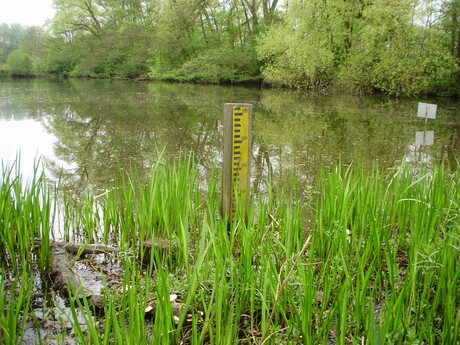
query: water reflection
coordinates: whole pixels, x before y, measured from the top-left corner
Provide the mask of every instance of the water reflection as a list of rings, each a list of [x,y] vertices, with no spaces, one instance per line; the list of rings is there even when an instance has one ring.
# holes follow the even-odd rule
[[[334,166],[340,159],[343,164],[357,159],[369,166],[376,162],[389,167],[402,160],[407,153],[407,147],[414,142],[414,133],[419,125],[415,115],[417,101],[400,101],[369,97],[303,95],[299,93],[283,90],[262,90],[248,88],[152,83],[121,82],[94,80],[66,80],[58,82],[33,80],[29,81],[0,81],[0,131],[9,133],[25,145],[28,140],[20,138],[20,133],[26,137],[33,138],[38,152],[46,154],[46,173],[51,180],[61,180],[61,185],[77,196],[90,185],[98,193],[118,177],[118,168],[134,167],[141,176],[147,175],[160,150],[164,149],[165,158],[176,157],[184,152],[192,152],[201,166],[202,180],[206,179],[212,166],[218,166],[221,158],[221,121],[223,104],[227,102],[249,102],[254,105],[253,128],[253,182],[255,191],[263,191],[269,175],[279,185],[294,175],[301,189],[309,184],[320,168]],[[439,102],[438,118],[430,124],[436,132],[436,141],[424,151],[434,160],[446,159],[455,160],[460,152],[458,103]],[[26,132],[31,123],[46,130],[46,135]],[[21,123],[20,130],[8,129],[10,123]],[[2,139],[1,147],[9,145],[10,139]],[[1,159],[12,159],[1,150]]]
[[[408,154],[405,161],[409,163],[429,165],[433,162],[434,158],[430,152],[425,152],[422,147],[425,146],[433,146],[434,142],[434,131],[427,131],[426,129],[423,131],[419,131],[415,132],[415,142],[408,146],[409,153]]]
[[[35,168],[41,169],[40,156],[45,157],[54,157],[53,149],[53,145],[56,139],[54,136],[47,133],[43,125],[36,121],[31,119],[21,120],[10,120],[6,121],[0,119],[0,156],[4,163],[14,161],[18,156],[21,158],[20,163],[22,173],[22,177],[26,180],[31,180]]]
[[[420,147],[421,146],[432,146],[434,143],[434,131],[428,131],[424,130],[426,131],[419,131],[415,132],[415,145]]]
[[[419,171],[419,165],[431,166],[433,162],[433,158],[431,154],[429,152],[425,152],[421,147],[421,146],[416,144],[412,144],[408,146],[408,153],[405,159],[405,163],[410,163],[414,165],[414,170],[413,168],[414,173]]]

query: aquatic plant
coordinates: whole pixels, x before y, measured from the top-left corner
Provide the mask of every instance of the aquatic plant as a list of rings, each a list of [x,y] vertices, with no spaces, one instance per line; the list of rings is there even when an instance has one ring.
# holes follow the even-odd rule
[[[254,196],[246,219],[239,204],[236,217],[230,224],[219,216],[218,174],[207,180],[204,194],[197,167],[190,156],[171,163],[160,161],[153,167],[149,180],[145,182],[134,172],[120,172],[120,179],[100,197],[88,196],[82,205],[67,205],[64,223],[73,226],[68,232],[70,237],[88,243],[98,240],[119,247],[118,262],[123,273],[117,286],[106,285],[102,311],[96,312],[86,298],[71,298],[68,318],[75,330],[79,342],[88,344],[135,343],[163,344],[168,343],[212,344],[249,343],[262,344],[401,343],[456,344],[460,328],[460,317],[458,288],[460,281],[460,165],[450,168],[442,164],[415,173],[408,165],[386,172],[376,167],[369,170],[357,165],[321,171],[306,200],[300,198],[296,189],[279,189],[269,183],[267,194]],[[13,242],[5,235],[2,240],[3,256],[11,255]],[[159,238],[167,239],[167,245],[146,246]],[[3,225],[10,218],[2,212]],[[1,327],[10,327],[5,320]],[[3,294],[3,304],[9,298]],[[4,196],[5,203],[13,201]]]
[[[30,265],[32,261],[36,238],[40,239],[38,258],[40,268],[45,269],[49,261],[49,244],[54,215],[54,205],[43,174],[38,171],[38,161],[34,166],[34,170],[31,181],[24,181],[21,176],[20,161],[19,156],[11,166],[5,166],[2,162],[0,186],[0,253],[2,266],[10,266],[17,271],[24,264]]]

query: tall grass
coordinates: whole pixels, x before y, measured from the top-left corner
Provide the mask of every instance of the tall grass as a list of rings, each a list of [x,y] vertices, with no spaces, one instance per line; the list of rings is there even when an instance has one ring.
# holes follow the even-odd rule
[[[338,170],[321,178],[322,188],[318,204],[317,227],[313,235],[312,250],[316,250],[316,260],[330,263],[326,266],[321,265],[318,273],[328,275],[340,284],[332,288],[332,293],[340,298],[345,294],[349,295],[347,311],[349,321],[346,334],[340,329],[338,333],[340,342],[350,339],[358,340],[366,335],[368,339],[375,338],[375,333],[379,332],[383,343],[393,343],[423,341],[427,343],[456,343],[458,334],[452,332],[460,326],[456,313],[449,305],[459,302],[455,291],[460,272],[458,246],[459,242],[459,168],[453,176],[448,176],[445,166],[437,166],[433,171],[416,178],[408,168],[403,168],[386,178],[376,169],[369,174],[360,167],[342,171]],[[441,273],[447,266],[451,268],[449,278]],[[330,288],[331,283],[323,281],[321,290]],[[447,316],[446,309],[451,311]]]
[[[387,173],[376,167],[370,171],[358,166],[321,172],[312,188],[312,198],[301,204],[295,191],[279,190],[270,185],[266,195],[254,197],[247,218],[239,205],[236,219],[229,225],[218,216],[219,204],[218,173],[206,182],[206,193],[200,192],[197,166],[190,157],[169,164],[159,161],[152,169],[150,179],[145,183],[134,173],[121,172],[119,182],[109,188],[105,194],[95,198],[89,195],[78,209],[67,208],[64,223],[70,225],[69,236],[86,242],[103,241],[121,247],[119,259],[124,272],[120,286],[106,289],[103,314],[95,314],[85,300],[71,300],[69,318],[74,325],[79,342],[91,344],[164,344],[168,343],[213,344],[364,344],[404,344],[408,343],[457,344],[460,327],[459,295],[460,273],[460,165],[451,170],[441,164],[424,173],[414,174],[407,166]],[[155,237],[169,238],[175,244],[166,249],[154,248],[148,252],[144,242]],[[1,241],[7,257],[14,251],[7,235]],[[180,307],[178,312],[169,301],[170,294],[177,294]],[[145,308],[155,304],[153,316],[145,315]],[[83,313],[85,326],[81,328],[78,313]]]
[[[11,166],[5,166],[2,162],[0,188],[0,251],[2,267],[11,267],[18,271],[24,264],[29,265],[32,261],[35,243],[35,238],[40,238],[41,242],[38,257],[38,263],[43,270],[47,267],[49,260],[49,243],[53,221],[54,205],[50,198],[50,194],[43,175],[38,173],[38,162],[35,166],[31,181],[22,181],[20,163],[19,157]]]
[[[1,344],[10,345],[22,343],[25,331],[27,317],[30,311],[31,298],[33,285],[33,281],[29,275],[25,263],[22,268],[12,274],[6,274],[5,270],[2,268],[0,272],[0,334]]]

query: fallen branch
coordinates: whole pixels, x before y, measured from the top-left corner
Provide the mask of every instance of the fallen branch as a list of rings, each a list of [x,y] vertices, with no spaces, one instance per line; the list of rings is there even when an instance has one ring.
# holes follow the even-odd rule
[[[71,262],[73,261],[65,247],[56,245],[51,246],[51,275],[54,286],[65,294],[69,294],[69,291],[78,298],[86,298],[89,305],[101,309],[103,308],[103,300],[102,296],[95,294],[84,288],[77,274],[73,271]]]
[[[102,295],[96,294],[84,287],[78,276],[72,268],[75,255],[100,254],[115,253],[119,252],[119,248],[103,244],[94,244],[63,242],[52,241],[50,244],[51,259],[50,266],[52,282],[56,289],[67,295],[71,294],[78,298],[86,298],[89,305],[103,310],[104,299]],[[143,243],[143,247],[148,250],[155,248],[159,250],[164,250],[169,248],[176,249],[176,244],[166,239],[154,238]],[[35,238],[35,245],[40,246],[42,242],[40,238]]]
[[[54,285],[59,289],[65,291],[69,289],[72,291],[77,292],[81,290],[81,284],[79,279],[73,271],[71,267],[71,259],[66,249],[60,246],[52,246],[51,251],[51,276],[52,276]]]
[[[68,242],[52,242],[50,247],[60,247],[65,249],[68,253],[76,255],[79,253],[83,255],[94,254],[103,254],[117,252],[118,248],[102,244],[85,244],[87,243],[80,244]]]
[[[114,253],[119,251],[119,248],[116,247],[98,243],[98,244],[79,243],[69,242],[53,241],[50,243],[50,247],[60,247],[65,248],[68,253],[76,255],[79,254],[83,255],[94,254],[101,254]],[[169,249],[167,248],[176,249],[176,244],[168,239],[160,238],[153,238],[152,240],[148,240],[143,243],[143,247],[147,249],[155,248],[158,249]],[[35,245],[40,247],[41,243],[41,238],[35,238]]]

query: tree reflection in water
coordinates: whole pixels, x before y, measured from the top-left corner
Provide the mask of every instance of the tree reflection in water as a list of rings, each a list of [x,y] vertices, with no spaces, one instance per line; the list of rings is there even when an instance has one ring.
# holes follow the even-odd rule
[[[161,152],[167,161],[190,151],[200,167],[201,181],[206,181],[213,167],[219,168],[222,148],[222,122],[223,104],[227,102],[248,102],[254,104],[252,179],[254,191],[264,193],[268,179],[278,186],[288,183],[293,176],[299,189],[307,189],[320,169],[334,167],[339,161],[345,165],[353,161],[360,161],[367,167],[377,162],[384,167],[392,167],[401,162],[422,123],[415,116],[417,100],[397,100],[375,97],[359,97],[336,95],[305,94],[286,90],[260,90],[256,88],[183,84],[96,80],[64,80],[58,81],[34,80],[30,81],[10,81],[0,84],[2,101],[0,108],[3,119],[36,119],[57,139],[53,156],[46,159],[47,175],[51,180],[60,181],[60,185],[78,200],[90,187],[95,194],[101,193],[119,177],[119,169],[134,169],[141,178],[145,178]],[[434,161],[444,159],[451,161],[457,160],[460,149],[458,103],[446,101],[439,105],[438,119],[430,123],[430,130],[436,131],[436,139],[433,146],[425,149]]]

